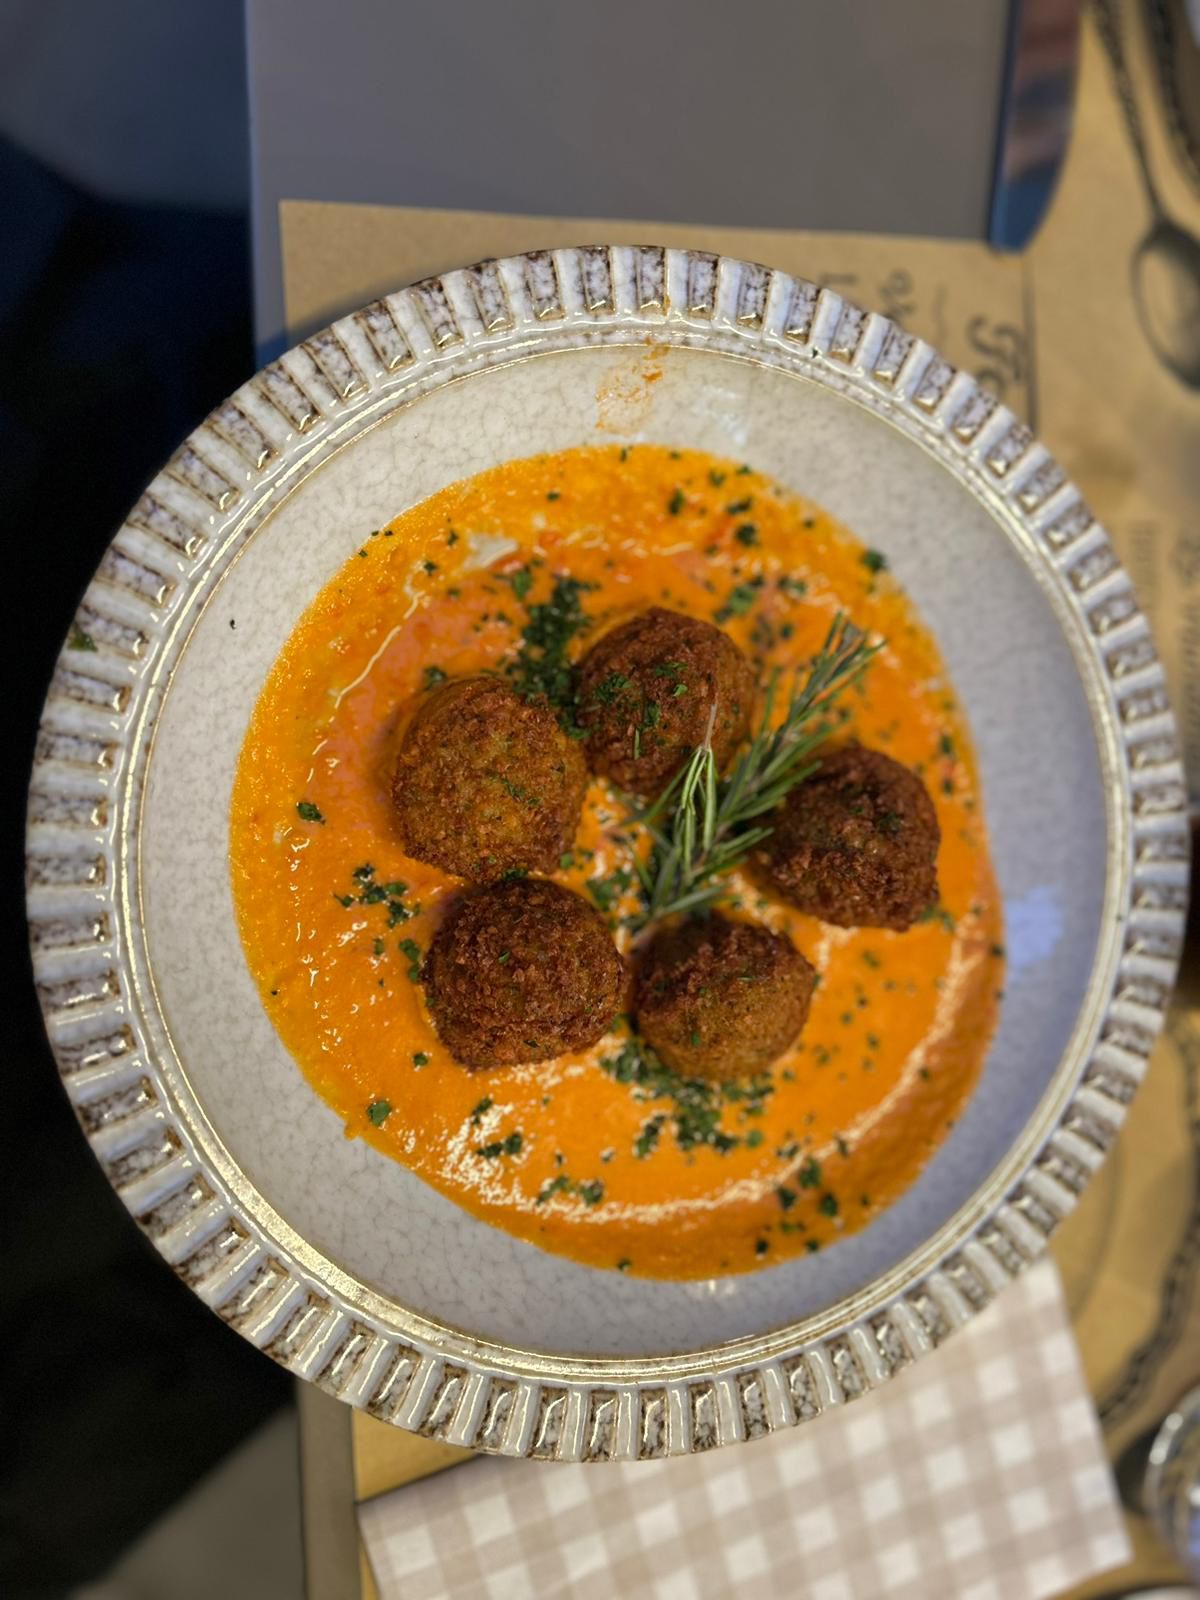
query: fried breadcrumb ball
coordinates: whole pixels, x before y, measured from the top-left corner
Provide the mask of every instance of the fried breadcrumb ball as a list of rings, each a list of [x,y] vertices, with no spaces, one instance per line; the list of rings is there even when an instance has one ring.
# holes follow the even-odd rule
[[[825,922],[842,926],[872,926],[904,931],[936,901],[938,890],[936,865],[940,831],[933,802],[915,773],[883,753],[850,743],[824,754],[816,774],[792,790],[773,819],[773,831],[760,852],[760,869],[773,888],[790,903]]]
[[[719,767],[723,767],[748,733],[756,690],[751,664],[729,637],[711,623],[655,606],[606,633],[583,657],[578,674],[578,720],[586,731],[588,757],[593,769],[632,794],[650,798],[661,792],[695,747],[703,742],[715,707],[711,740]]]
[[[548,880],[517,878],[468,893],[454,906],[432,942],[422,974],[437,1033],[455,1059],[473,1069],[544,1060],[592,1045],[608,1030],[622,1006],[626,984],[625,968],[608,927],[598,913],[578,895]]]
[[[649,945],[639,969],[635,1004],[638,1029],[666,1065],[686,1076],[721,1082],[754,1076],[792,1046],[805,1025],[815,984],[815,970],[789,939],[761,925],[734,921],[715,913],[658,934]]]
[[[587,782],[586,762],[578,741],[568,738],[546,702],[525,700],[500,679],[482,676],[448,682],[430,693],[408,726],[392,775],[392,798],[404,846],[410,855],[458,876],[486,883],[501,878],[507,871],[552,871],[575,837]]]

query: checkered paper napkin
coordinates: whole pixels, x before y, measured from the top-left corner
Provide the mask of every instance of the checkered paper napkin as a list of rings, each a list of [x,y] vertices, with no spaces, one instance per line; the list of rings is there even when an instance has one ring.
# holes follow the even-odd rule
[[[631,1464],[571,1465],[484,1458],[374,1499],[360,1508],[361,1529],[381,1600],[555,1600],[555,1596],[583,1600],[716,1600],[748,1594],[802,1600],[1035,1600],[1129,1559],[1129,1549],[1098,1427],[1072,1336],[1056,1268],[1048,1259],[1029,1272],[944,1347],[850,1407],[761,1440],[693,1457]]]

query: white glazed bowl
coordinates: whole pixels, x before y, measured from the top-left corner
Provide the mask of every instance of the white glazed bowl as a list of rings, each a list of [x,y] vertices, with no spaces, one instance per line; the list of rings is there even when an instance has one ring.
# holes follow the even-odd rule
[[[96,1153],[133,1214],[193,1289],[251,1340],[298,1374],[387,1420],[477,1448],[565,1460],[682,1453],[788,1425],[875,1386],[964,1321],[1039,1251],[1109,1147],[1162,1020],[1181,936],[1187,865],[1185,799],[1172,722],[1148,628],[1105,535],[1046,452],[1005,408],[893,324],[781,273],[692,252],[616,247],[567,250],[487,264],[414,286],[337,323],[259,374],[194,433],[135,507],[89,588],[48,697],[30,804],[30,918],[46,1021],[68,1091]],[[603,440],[645,440],[739,456],[821,504],[869,545],[879,546],[937,637],[973,728],[1007,927],[1007,997],[979,1088],[953,1133],[915,1186],[868,1229],[827,1252],[729,1279],[670,1284],[592,1271],[487,1226],[342,1129],[294,1066],[260,1006],[236,935],[227,862],[229,798],[236,756],[262,681],[304,606],[373,528],[447,484],[514,457]]]

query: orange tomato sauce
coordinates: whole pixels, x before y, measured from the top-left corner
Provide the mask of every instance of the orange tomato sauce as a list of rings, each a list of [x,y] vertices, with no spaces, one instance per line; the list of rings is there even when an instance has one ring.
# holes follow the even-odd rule
[[[913,1183],[973,1091],[993,1028],[1003,975],[1002,924],[969,732],[934,643],[885,565],[818,509],[745,467],[698,453],[641,445],[578,450],[513,462],[447,489],[364,537],[362,546],[305,611],[262,689],[239,759],[231,810],[231,869],[241,940],[266,1011],[301,1070],[347,1127],[476,1215],[526,1240],[593,1266],[679,1280],[738,1272],[825,1247],[866,1224]],[[459,881],[404,855],[391,810],[387,779],[398,736],[429,682],[511,662],[530,614],[564,572],[590,585],[581,600],[592,627],[572,645],[576,657],[604,627],[654,603],[720,621],[765,674],[808,662],[839,609],[886,642],[860,687],[846,694],[854,736],[919,770],[941,821],[940,904],[907,933],[828,927],[769,898],[748,874],[731,876],[726,908],[788,932],[821,974],[805,1033],[755,1096],[715,1101],[722,1148],[681,1135],[674,1103],[612,1068],[629,1037],[625,1021],[591,1050],[538,1064],[469,1073],[438,1044],[419,982],[419,962]],[[560,881],[603,903],[625,950],[631,938],[619,922],[637,903],[612,875],[629,866],[619,799],[597,779]],[[389,885],[389,899],[365,895],[371,885]]]

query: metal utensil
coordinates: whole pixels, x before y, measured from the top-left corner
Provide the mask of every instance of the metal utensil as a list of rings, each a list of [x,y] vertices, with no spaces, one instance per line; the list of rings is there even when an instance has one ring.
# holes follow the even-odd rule
[[[1200,240],[1169,216],[1163,204],[1149,162],[1137,101],[1113,0],[1094,0],[1093,8],[1100,37],[1112,69],[1114,82],[1152,217],[1151,226],[1135,250],[1131,263],[1131,282],[1136,309],[1144,332],[1159,361],[1190,388],[1200,388]]]

